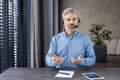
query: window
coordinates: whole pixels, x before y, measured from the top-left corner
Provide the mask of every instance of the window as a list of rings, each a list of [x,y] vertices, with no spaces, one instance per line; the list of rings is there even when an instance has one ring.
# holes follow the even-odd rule
[[[23,0],[0,0],[0,73],[7,69],[7,68],[12,67],[26,67],[27,65],[27,53],[25,49],[26,49],[26,42],[25,33],[26,29],[24,25],[23,7]]]

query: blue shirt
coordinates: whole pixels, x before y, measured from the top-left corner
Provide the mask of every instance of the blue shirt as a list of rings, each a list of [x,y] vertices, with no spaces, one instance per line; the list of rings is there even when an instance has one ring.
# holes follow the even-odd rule
[[[58,34],[53,37],[50,43],[50,46],[47,54],[46,55],[46,64],[51,67],[62,68],[79,68],[93,66],[95,63],[96,57],[94,53],[94,50],[89,37],[77,31],[74,32],[72,36],[67,36],[67,35],[64,31]],[[58,56],[63,58],[64,59],[63,63],[59,65],[54,63],[52,59],[52,53],[54,53]],[[71,61],[71,57],[75,58],[76,59],[80,56],[81,54],[83,58],[81,63],[79,64],[73,64]]]

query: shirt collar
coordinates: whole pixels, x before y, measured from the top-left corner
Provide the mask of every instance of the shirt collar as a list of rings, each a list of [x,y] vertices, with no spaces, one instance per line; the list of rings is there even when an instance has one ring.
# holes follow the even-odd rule
[[[78,31],[76,29],[75,32],[70,36],[69,37],[63,29],[63,34],[67,39],[68,37],[71,38],[75,37],[78,33]]]

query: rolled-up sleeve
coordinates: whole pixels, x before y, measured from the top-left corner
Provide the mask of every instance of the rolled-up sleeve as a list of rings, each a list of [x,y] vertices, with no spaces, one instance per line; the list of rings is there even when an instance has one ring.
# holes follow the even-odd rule
[[[85,57],[83,57],[83,59],[81,63],[79,64],[86,66],[93,66],[94,65],[96,61],[96,57],[94,52],[93,45],[91,43],[90,39],[88,37],[85,41],[85,48],[84,46],[85,50]]]
[[[50,46],[48,52],[45,57],[46,64],[49,66],[54,67],[57,65],[53,62],[52,57],[52,53],[55,53],[56,49],[56,45],[55,42],[56,44],[55,37],[53,37],[50,42]]]

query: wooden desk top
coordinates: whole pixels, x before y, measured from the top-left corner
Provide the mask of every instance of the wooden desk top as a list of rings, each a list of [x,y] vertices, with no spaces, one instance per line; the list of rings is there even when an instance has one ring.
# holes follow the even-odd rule
[[[105,77],[105,79],[103,80],[120,80],[119,77],[120,79],[120,68],[101,68],[85,69],[64,69],[67,70],[71,70],[75,72],[74,76],[72,77],[74,78],[69,79],[65,79],[55,78],[54,76],[58,73],[59,69],[51,68],[10,68],[8,69],[4,72],[1,74],[0,75],[0,80],[88,80],[88,79],[84,77],[81,73],[90,72],[95,72]]]

